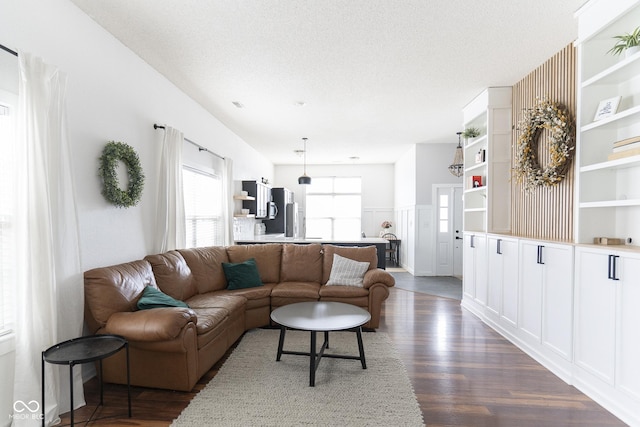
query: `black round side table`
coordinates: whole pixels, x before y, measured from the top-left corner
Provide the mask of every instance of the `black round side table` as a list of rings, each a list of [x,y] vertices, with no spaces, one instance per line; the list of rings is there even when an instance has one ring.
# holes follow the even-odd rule
[[[73,394],[73,367],[77,364],[82,364],[97,361],[99,361],[100,397],[100,405],[103,405],[102,360],[118,352],[124,348],[126,352],[127,386],[128,398],[128,417],[132,418],[131,403],[129,359],[129,352],[128,341],[122,336],[105,334],[81,337],[62,342],[53,346],[42,352],[42,426],[45,426],[45,362],[61,365],[69,365],[70,397],[70,422],[73,427],[74,423]]]

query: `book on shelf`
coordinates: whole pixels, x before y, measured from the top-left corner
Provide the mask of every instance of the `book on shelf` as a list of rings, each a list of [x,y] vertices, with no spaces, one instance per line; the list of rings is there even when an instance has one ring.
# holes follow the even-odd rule
[[[639,148],[640,146],[640,141],[636,142],[635,142],[620,146],[614,146],[613,151],[615,153],[622,152],[627,150]]]
[[[469,188],[478,188],[483,186],[483,177],[481,176],[470,176],[469,179]]]
[[[640,155],[640,146],[636,148],[633,148],[622,151],[613,153],[608,156],[608,160],[610,161],[619,159],[629,157]]]
[[[486,159],[486,150],[484,149],[482,149],[478,151],[475,156],[475,163],[477,164],[484,163]]]
[[[613,146],[615,150],[616,147],[617,148],[637,143],[640,143],[640,136],[635,136],[633,137],[628,138],[618,141],[614,142]]]

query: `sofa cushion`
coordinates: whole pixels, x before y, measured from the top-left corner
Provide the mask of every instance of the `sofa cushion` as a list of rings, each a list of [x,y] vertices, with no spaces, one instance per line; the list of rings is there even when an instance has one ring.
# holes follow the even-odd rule
[[[253,244],[251,245],[235,245],[227,247],[227,251],[230,262],[235,263],[239,263],[254,257],[262,282],[265,283],[276,283],[280,281],[280,269],[282,253],[282,244]]]
[[[222,265],[223,262],[230,262],[225,247],[203,247],[199,248],[182,249],[178,250],[191,270],[198,293],[202,294],[208,292],[227,288],[227,284]]]
[[[85,317],[89,328],[92,333],[105,326],[106,322],[112,314],[122,312],[132,312],[137,310],[136,304],[139,297],[147,285],[157,285],[149,262],[142,260],[122,264],[88,270],[84,273]]]
[[[258,287],[263,285],[257,268],[255,258],[251,258],[243,262],[237,263],[222,263],[223,268],[228,285],[226,289],[233,290],[238,289]]]
[[[323,247],[324,251],[323,268],[323,275],[321,283],[326,284],[329,279],[333,262],[333,255],[338,254],[343,257],[362,262],[369,262],[369,270],[376,269],[377,267],[377,250],[375,246],[358,247],[350,246],[341,246],[325,244]]]
[[[220,326],[228,316],[229,314],[227,310],[222,308],[201,308],[193,310],[196,314],[197,318],[196,330],[198,335],[200,335],[211,331]]]
[[[317,300],[319,297],[320,284],[313,282],[284,282],[276,285],[273,289],[271,295],[274,297],[297,298],[312,299]]]
[[[195,284],[191,270],[182,255],[177,251],[170,251],[162,254],[150,255],[144,258],[151,264],[158,288],[166,294],[176,299],[183,301],[198,293]]]
[[[187,300],[186,302],[192,309],[215,308],[224,308],[230,313],[240,310],[240,311],[244,311],[247,299],[243,297],[235,295],[224,295],[209,293],[205,294],[198,294]]]
[[[369,262],[362,262],[349,259],[334,253],[333,258],[333,262],[329,279],[326,284],[326,286],[353,286],[362,287],[364,275],[369,267]]]
[[[282,252],[281,282],[315,282],[320,283],[322,279],[323,258],[322,245],[313,243],[315,244],[284,244]]]
[[[188,305],[182,301],[176,299],[164,293],[158,289],[152,286],[147,286],[140,297],[137,302],[137,308],[141,310],[166,307],[181,307],[188,308]]]

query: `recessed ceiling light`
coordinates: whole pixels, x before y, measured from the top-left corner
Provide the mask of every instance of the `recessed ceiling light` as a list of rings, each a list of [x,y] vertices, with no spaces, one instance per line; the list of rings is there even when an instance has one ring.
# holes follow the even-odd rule
[[[238,108],[243,108],[244,106],[243,104],[238,101],[233,101],[232,104]]]
[[[303,153],[304,155],[305,150],[297,149],[295,151],[294,149],[294,153],[299,157],[302,157]]]
[[[360,159],[360,157],[356,156],[351,156],[350,155],[349,160],[356,161]]]
[[[297,107],[303,107],[307,104],[303,101],[299,101],[295,102],[295,104]]]

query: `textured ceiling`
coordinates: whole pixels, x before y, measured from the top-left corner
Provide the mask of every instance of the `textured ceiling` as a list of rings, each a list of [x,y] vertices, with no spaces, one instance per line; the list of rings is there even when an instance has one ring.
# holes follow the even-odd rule
[[[572,15],[585,0],[278,0],[180,0],[71,0],[86,13],[275,164],[300,164],[302,159],[293,152],[302,148],[302,137],[308,137],[307,162],[313,164],[351,163],[356,156],[358,163],[392,162],[416,143],[449,142],[454,148],[462,120],[461,109],[487,86],[512,85],[577,37],[577,23]],[[181,129],[188,138],[189,129]],[[244,105],[238,109],[232,102]]]

